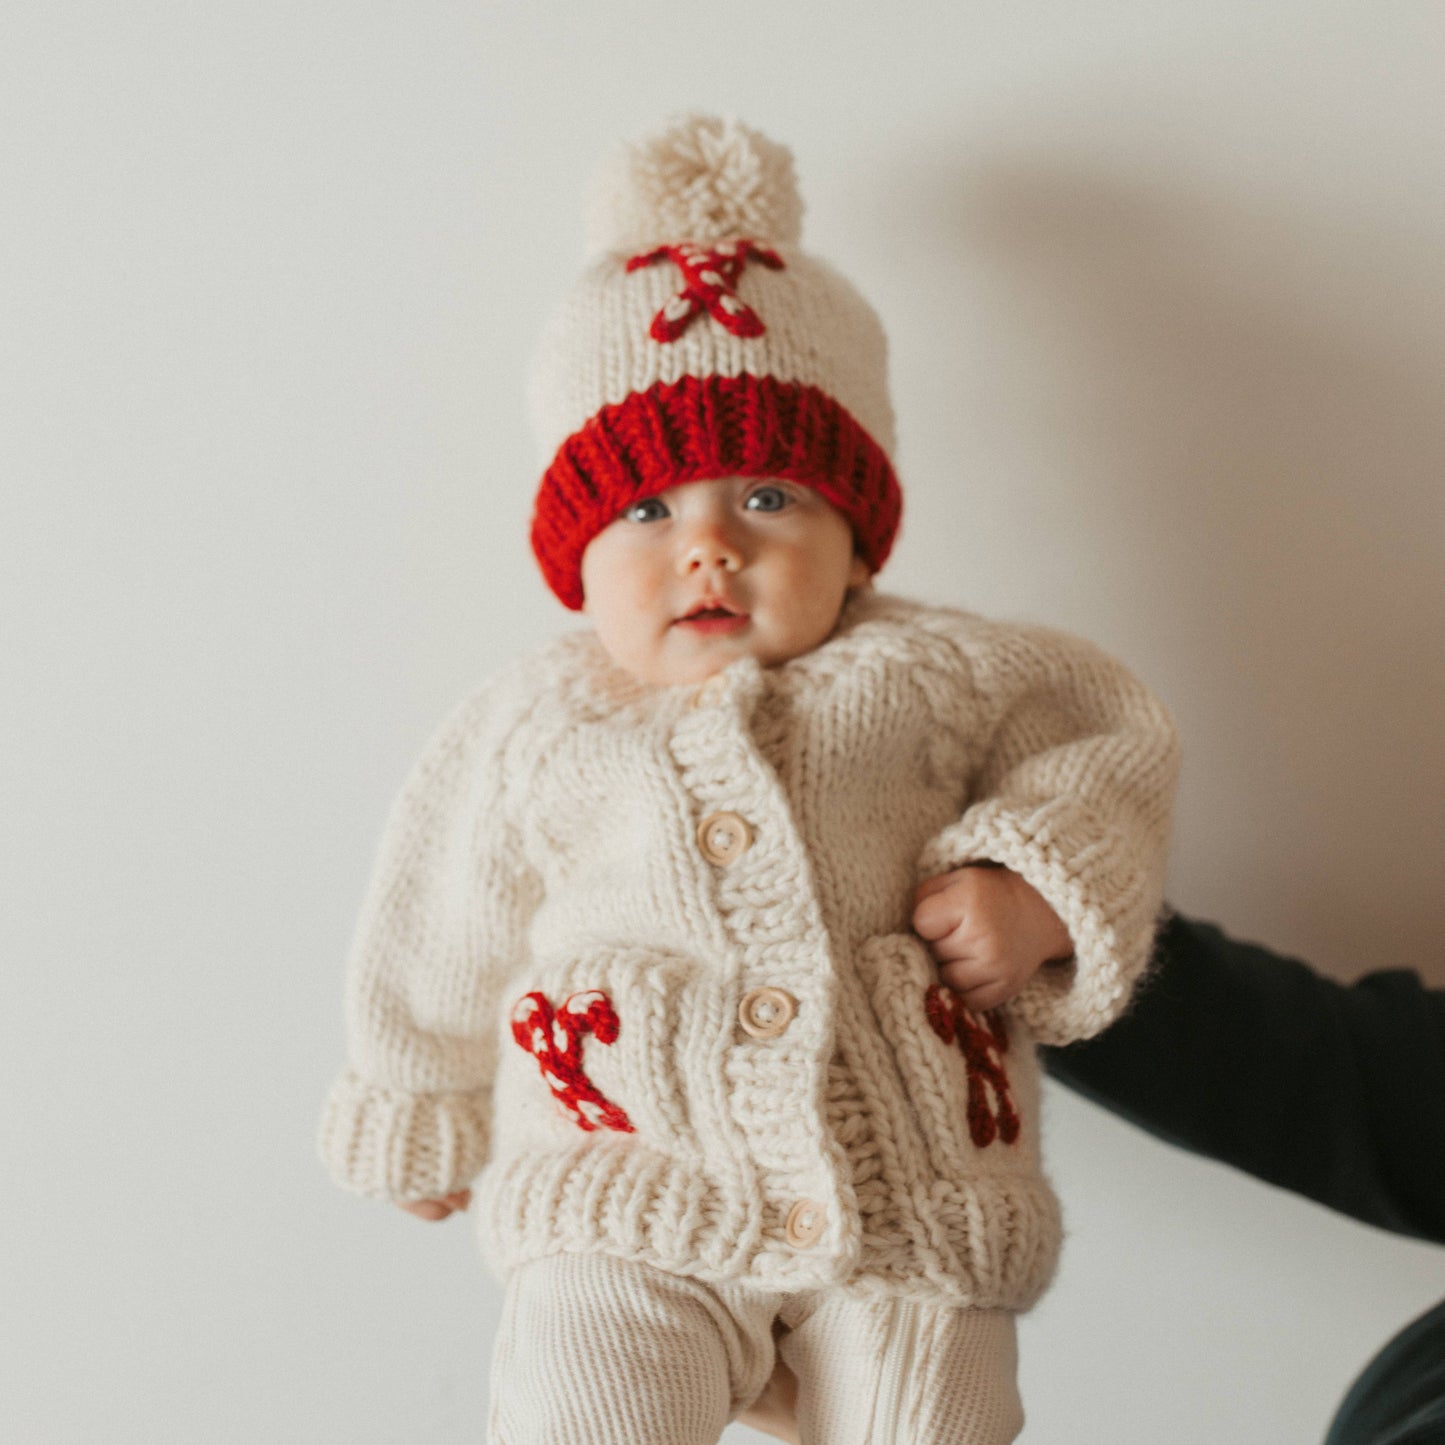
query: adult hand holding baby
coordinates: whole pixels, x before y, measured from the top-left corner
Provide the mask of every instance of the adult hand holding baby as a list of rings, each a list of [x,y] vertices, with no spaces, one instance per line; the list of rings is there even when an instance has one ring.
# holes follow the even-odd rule
[[[1069,961],[1074,948],[1066,927],[1040,893],[1019,874],[996,864],[977,862],[927,880],[916,890],[912,925],[939,964],[940,981],[960,996],[966,1007],[979,1014],[1015,998],[1042,965]]]

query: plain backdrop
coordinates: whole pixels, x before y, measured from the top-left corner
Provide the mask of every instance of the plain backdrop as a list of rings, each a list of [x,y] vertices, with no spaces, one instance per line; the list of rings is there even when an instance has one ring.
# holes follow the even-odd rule
[[[524,362],[547,311],[581,267],[585,183],[605,150],[685,108],[734,112],[793,146],[808,205],[804,239],[858,282],[890,330],[907,518],[883,583],[900,592],[1083,631],[1126,659],[1173,707],[1188,751],[1170,879],[1174,902],[1339,975],[1410,964],[1443,984],[1445,504],[1445,11],[1435,4],[1271,0],[983,0],[471,3],[8,2],[0,45],[0,687],[4,937],[0,939],[0,1436],[19,1445],[478,1442],[498,1299],[465,1221],[433,1227],[333,1188],[313,1156],[317,1108],[341,1056],[341,964],[386,807],[424,737],[480,676],[574,621],[546,594],[524,544],[536,464],[522,406]],[[1059,1281],[1022,1330],[1027,1445],[1315,1442],[1354,1369],[1397,1327],[1445,1293],[1445,1250],[1388,1237],[1153,1142],[1063,1093],[1049,1092],[1046,1145],[1069,1225]]]

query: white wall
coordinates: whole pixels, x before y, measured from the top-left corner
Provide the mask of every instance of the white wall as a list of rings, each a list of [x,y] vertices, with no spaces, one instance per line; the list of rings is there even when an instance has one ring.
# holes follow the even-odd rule
[[[1445,984],[1441,558],[1445,532],[1445,190],[1440,184],[1445,14],[1426,0],[1383,7],[1296,0],[918,0],[914,3],[349,3],[10,4],[0,54],[0,473],[4,894],[0,965],[0,1435],[18,1442],[477,1441],[496,1300],[463,1224],[432,1227],[333,1190],[312,1156],[315,1110],[340,1054],[340,964],[384,809],[422,737],[478,676],[562,626],[523,541],[534,470],[518,371],[545,312],[581,262],[581,191],[602,150],[680,108],[731,109],[793,145],[809,204],[807,237],[872,297],[892,332],[908,521],[886,581],[895,589],[1079,629],[1119,652],[1174,706],[1189,748],[1171,892],[1178,903],[1349,976],[1369,966],[1419,964]],[[1061,1093],[1049,1096],[1051,1158],[1072,1227],[1060,1280],[1023,1332],[1029,1442],[1314,1441],[1353,1370],[1392,1329],[1445,1293],[1445,1251],[1388,1238],[1153,1143]]]

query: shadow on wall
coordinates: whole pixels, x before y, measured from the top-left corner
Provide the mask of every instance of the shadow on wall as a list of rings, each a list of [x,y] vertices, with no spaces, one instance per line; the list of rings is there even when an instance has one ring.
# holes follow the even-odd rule
[[[1169,686],[1190,754],[1175,865],[1179,901],[1243,931],[1267,926],[1320,964],[1350,977],[1369,967],[1412,965],[1445,986],[1445,382],[1445,236],[1406,232],[1409,220],[1191,187],[1187,178],[1147,187],[1016,160],[929,185],[943,201],[938,237],[1004,293],[1008,326],[1062,398],[1082,493],[1154,556],[1123,570],[1142,579],[1178,660]]]

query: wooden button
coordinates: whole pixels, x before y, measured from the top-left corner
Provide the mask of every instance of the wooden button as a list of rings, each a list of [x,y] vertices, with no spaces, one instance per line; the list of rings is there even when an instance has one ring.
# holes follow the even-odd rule
[[[718,812],[705,817],[697,828],[698,846],[705,859],[718,866],[727,866],[748,849],[753,841],[752,830],[743,818],[733,812]]]
[[[786,1031],[797,1011],[797,1001],[792,995],[778,988],[764,987],[751,990],[740,1001],[738,1013],[742,1028],[754,1038],[769,1039],[778,1037]]]
[[[809,1247],[820,1238],[826,1224],[826,1213],[822,1206],[811,1200],[800,1199],[791,1207],[785,1223],[785,1235],[789,1243],[801,1248]]]

